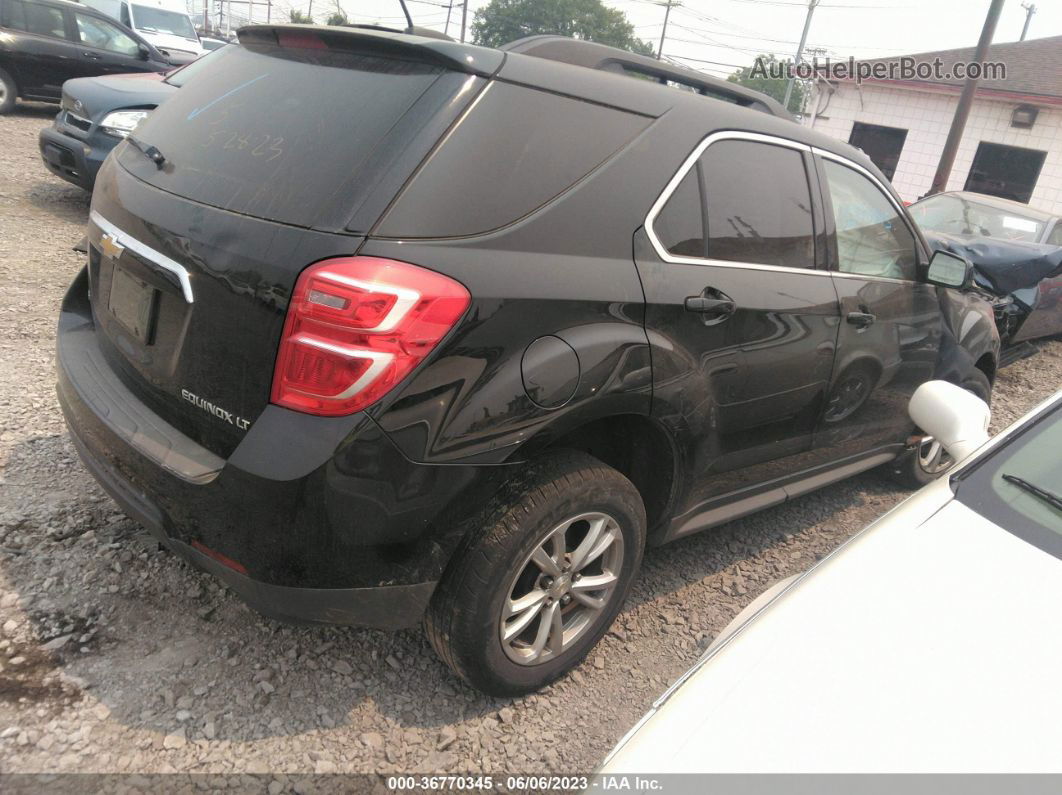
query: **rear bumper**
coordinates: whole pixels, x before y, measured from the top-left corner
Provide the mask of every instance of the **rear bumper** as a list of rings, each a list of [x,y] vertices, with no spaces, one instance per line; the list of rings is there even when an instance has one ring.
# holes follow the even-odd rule
[[[88,191],[92,191],[98,171],[113,146],[105,148],[94,147],[88,142],[66,135],[52,127],[41,129],[39,136],[39,148],[44,165],[51,173]]]
[[[160,542],[173,552],[197,567],[214,575],[257,612],[274,619],[297,624],[341,624],[387,629],[403,629],[414,625],[423,617],[436,583],[356,588],[313,588],[276,585],[254,579],[226,565],[167,533],[165,519],[159,508],[95,456],[71,427],[71,440],[86,468],[127,515],[142,525]],[[68,399],[60,388],[60,400],[65,415],[71,415]]]
[[[346,418],[345,432],[337,432],[333,423],[271,407],[254,424],[229,460],[221,459],[175,429],[140,400],[106,363],[87,304],[84,271],[69,291],[60,316],[57,352],[58,396],[74,445],[89,471],[124,510],[176,554],[218,577],[253,608],[270,617],[300,623],[348,624],[388,629],[413,626],[421,619],[456,540],[447,534],[449,510],[478,480],[484,467],[428,466],[409,463],[371,421],[364,417]]]

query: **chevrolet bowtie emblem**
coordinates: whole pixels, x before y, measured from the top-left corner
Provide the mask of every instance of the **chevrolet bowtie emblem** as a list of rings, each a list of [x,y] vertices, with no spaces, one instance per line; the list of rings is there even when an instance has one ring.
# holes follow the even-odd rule
[[[118,243],[116,237],[108,233],[104,233],[101,238],[101,248],[105,256],[117,260],[126,248]]]

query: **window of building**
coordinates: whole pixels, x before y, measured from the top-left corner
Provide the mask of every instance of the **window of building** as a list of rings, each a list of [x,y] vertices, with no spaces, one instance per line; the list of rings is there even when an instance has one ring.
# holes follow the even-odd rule
[[[986,142],[980,142],[965,184],[964,190],[996,196],[1026,203],[1030,200],[1046,157],[1047,152]]]
[[[897,165],[903,149],[908,130],[886,126],[855,122],[848,142],[863,151],[890,181],[893,179]]]

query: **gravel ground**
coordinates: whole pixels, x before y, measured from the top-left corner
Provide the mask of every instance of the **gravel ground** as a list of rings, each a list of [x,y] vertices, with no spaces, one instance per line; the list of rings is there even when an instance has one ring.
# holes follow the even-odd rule
[[[279,775],[270,792],[289,787],[286,775],[317,772],[588,772],[739,610],[774,581],[807,568],[905,496],[879,474],[869,473],[794,502],[648,553],[640,578],[614,629],[580,669],[538,695],[512,701],[486,698],[458,682],[431,651],[420,630],[393,634],[345,628],[294,628],[260,618],[213,581],[167,554],[118,510],[80,465],[67,437],[54,396],[53,338],[58,302],[83,259],[70,248],[81,238],[89,204],[86,194],[47,174],[37,155],[36,132],[51,121],[52,107],[24,105],[0,122],[0,270],[4,293],[0,308],[0,706],[0,771],[42,771],[256,773]],[[1042,343],[1039,354],[1002,371],[996,389],[995,428],[1007,424],[1062,384],[1062,342]]]

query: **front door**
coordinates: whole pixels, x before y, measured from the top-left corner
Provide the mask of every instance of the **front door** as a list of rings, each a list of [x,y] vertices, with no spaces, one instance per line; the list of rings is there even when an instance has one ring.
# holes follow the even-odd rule
[[[80,43],[81,73],[86,76],[135,72],[150,68],[147,62],[140,57],[140,44],[120,29],[117,25],[93,15],[75,11],[76,28]]]
[[[836,363],[828,402],[817,444],[839,457],[905,441],[914,427],[906,410],[912,393],[921,383],[933,377],[943,324],[936,288],[921,281],[919,245],[897,203],[870,174],[854,164],[825,154],[816,158],[827,207],[826,218],[831,264],[840,304],[841,319]]]
[[[711,135],[693,153],[657,202],[636,239],[636,259],[646,295],[646,326],[652,348],[654,389],[653,412],[681,442],[686,480],[680,484],[676,512],[680,533],[694,529],[708,505],[808,466],[817,454],[813,449],[814,431],[823,409],[833,363],[839,309],[831,278],[818,259],[826,260],[821,208],[809,186],[810,155],[802,145],[763,136],[730,132]]]

